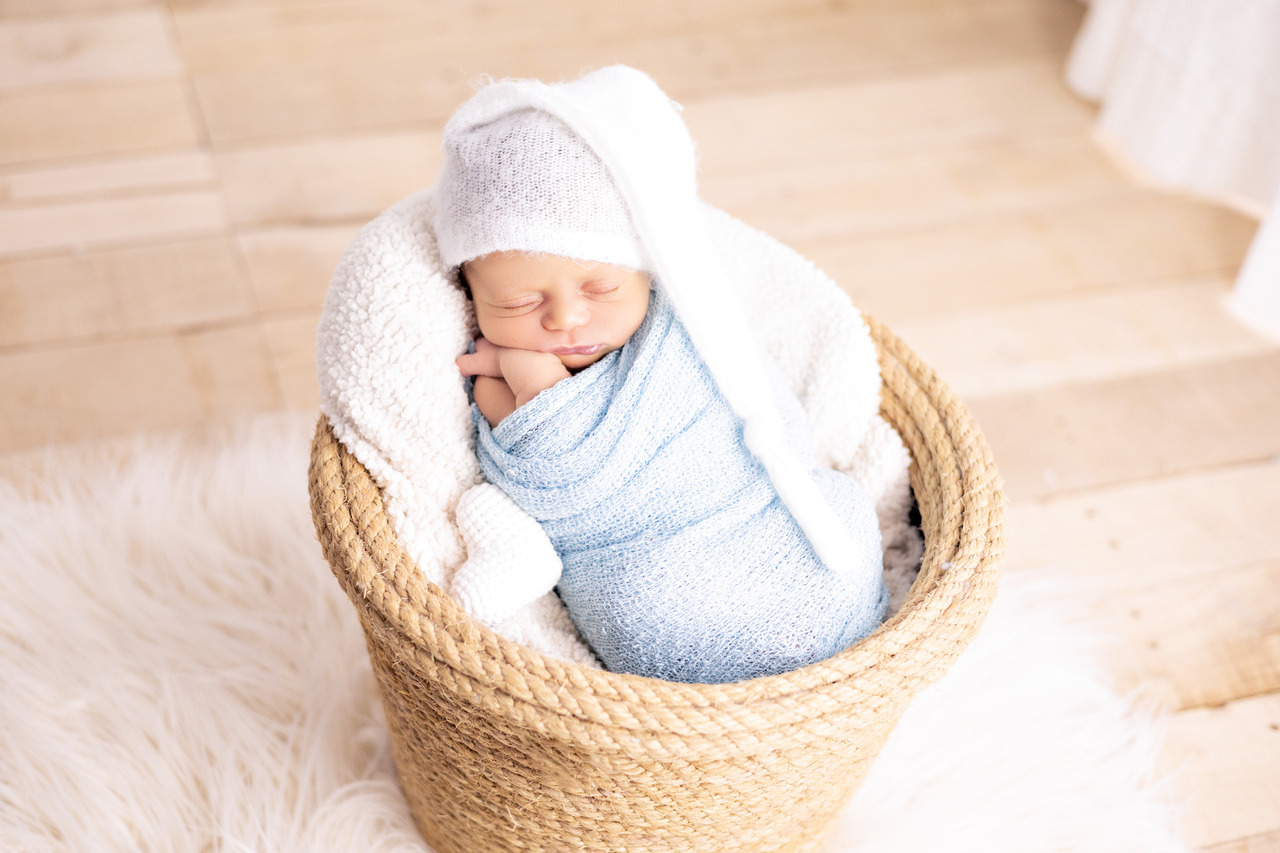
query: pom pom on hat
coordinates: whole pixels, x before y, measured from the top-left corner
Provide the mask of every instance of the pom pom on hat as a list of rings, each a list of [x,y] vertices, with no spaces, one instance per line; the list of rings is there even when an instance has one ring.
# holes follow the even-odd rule
[[[449,268],[496,251],[517,251],[556,255],[644,270],[650,267],[623,199],[599,156],[559,118],[537,108],[515,110],[479,126],[447,128],[443,140],[444,162],[437,188],[435,227],[442,262]]]

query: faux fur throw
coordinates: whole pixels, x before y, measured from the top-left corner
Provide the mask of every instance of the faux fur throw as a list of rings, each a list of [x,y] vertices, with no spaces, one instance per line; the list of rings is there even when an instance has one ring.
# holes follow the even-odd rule
[[[321,556],[307,508],[307,456],[315,415],[258,418],[220,439],[182,442],[149,436],[98,450],[51,452],[29,482],[0,482],[0,759],[0,850],[30,853],[213,851],[229,853],[431,853],[414,828],[391,761],[389,738],[359,621]],[[941,681],[914,699],[827,843],[823,853],[1192,853],[1177,839],[1169,786],[1155,787],[1160,727],[1109,688],[1100,664],[1106,654],[1078,594],[1078,578],[1046,585],[1045,570],[1009,574],[979,637]]]
[[[537,395],[491,429],[476,405],[472,417],[478,431],[477,452],[484,475],[543,525],[564,565],[557,589],[577,627],[608,669],[676,681],[719,683],[781,673],[827,658],[869,633],[880,622],[889,601],[882,577],[880,534],[872,501],[856,480],[813,463],[800,404],[771,372],[760,378],[760,393],[775,398],[791,428],[790,443],[862,549],[855,570],[838,573],[823,564],[774,489],[764,469],[742,442],[740,425],[715,384],[658,283],[643,323],[623,348]]]
[[[323,409],[341,442],[365,465],[382,489],[386,509],[403,546],[428,579],[450,592],[469,613],[514,640],[567,660],[590,664],[594,659],[578,636],[553,591],[562,570],[554,549],[536,522],[480,476],[469,403],[454,361],[476,334],[470,303],[439,261],[432,229],[432,194],[426,190],[397,204],[365,227],[349,247],[332,280],[318,332],[317,361]],[[714,208],[700,207],[701,226],[741,300],[754,333],[806,411],[811,451],[818,465],[852,474],[876,503],[891,590],[899,600],[921,550],[918,535],[907,523],[911,499],[906,474],[910,459],[897,434],[876,415],[880,385],[873,342],[859,313],[829,278],[799,254]]]

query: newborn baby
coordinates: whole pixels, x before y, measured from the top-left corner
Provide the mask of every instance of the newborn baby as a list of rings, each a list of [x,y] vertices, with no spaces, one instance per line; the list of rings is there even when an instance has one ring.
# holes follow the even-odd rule
[[[482,337],[476,341],[475,353],[461,356],[457,362],[464,375],[475,376],[473,399],[491,428],[547,388],[623,346],[639,326],[648,311],[651,289],[647,274],[617,266],[549,255],[502,251],[475,259],[462,266],[462,278],[468,284]]]
[[[670,284],[632,219],[627,202],[600,156],[557,115],[525,106],[477,121],[451,121],[444,138],[445,163],[437,189],[435,225],[442,259],[470,292],[481,337],[457,365],[472,383],[476,449],[483,474],[540,524],[564,564],[557,589],[578,631],[609,669],[676,681],[718,683],[780,673],[829,657],[876,628],[889,600],[880,574],[880,531],[870,497],[851,477],[817,466],[809,452],[804,412],[771,363],[761,358],[746,404],[740,384],[733,405],[676,308],[681,287],[693,286],[674,261]],[[780,481],[794,497],[808,487],[842,524],[847,543],[838,566],[825,564],[790,501],[780,498]],[[739,409],[772,407],[778,435],[756,429]],[[769,445],[771,468],[748,439]],[[624,75],[618,96],[633,92],[634,79]]]

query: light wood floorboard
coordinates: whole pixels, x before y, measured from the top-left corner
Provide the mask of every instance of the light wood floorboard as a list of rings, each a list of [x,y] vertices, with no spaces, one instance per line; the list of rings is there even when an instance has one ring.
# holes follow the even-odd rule
[[[66,19],[52,18],[0,21],[0,89],[17,89],[42,85],[155,78],[175,78],[183,72],[182,63],[167,32],[167,15],[163,9],[152,7],[114,13],[81,15]]]
[[[898,323],[895,330],[928,364],[946,364],[945,379],[963,398],[974,399],[1067,384],[1077,385],[1280,350],[1275,341],[1241,330],[1240,325],[1222,306],[1222,295],[1231,282],[1221,276],[1156,285],[1094,291],[1078,296],[1041,300]]]
[[[970,406],[998,458],[1010,498],[1018,500],[1136,480],[1141,480],[1233,463],[1267,459],[1280,453],[1280,351],[1272,350],[1259,355],[1078,385],[1061,385],[972,400]],[[944,364],[939,373],[945,378],[948,373]]]
[[[1214,844],[1205,848],[1206,853],[1280,853],[1280,831],[1273,831],[1257,835],[1218,844]]]
[[[168,80],[87,84],[71,87],[41,87],[0,91],[0,166],[117,154],[145,152],[191,147],[200,137],[190,113],[185,89],[180,79]]]
[[[1187,779],[1195,779],[1197,792],[1182,819],[1189,842],[1205,846],[1225,838],[1245,838],[1274,832],[1280,791],[1276,769],[1280,764],[1280,695],[1272,693],[1211,708],[1199,708],[1180,712],[1171,719],[1169,729],[1168,765]]]
[[[235,246],[223,235],[192,240],[157,243],[138,247],[110,249],[0,261],[0,298],[5,310],[0,313],[0,352],[17,346],[61,343],[71,339],[92,339],[195,326],[252,316],[258,308],[241,274]]]
[[[1055,297],[1088,292],[1114,293],[1131,286],[1209,274],[1233,277],[1257,224],[1229,211],[1152,192],[1136,192],[1099,202],[1095,199],[973,217],[885,233],[857,235],[837,241],[798,242],[798,246],[831,274],[863,309],[887,321],[934,317],[945,319],[956,312],[1042,300],[1051,303]],[[1114,236],[1117,230],[1128,237],[1122,241]]]

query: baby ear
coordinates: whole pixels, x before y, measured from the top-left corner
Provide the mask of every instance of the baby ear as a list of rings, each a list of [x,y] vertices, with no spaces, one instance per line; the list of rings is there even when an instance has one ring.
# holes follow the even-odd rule
[[[466,276],[465,263],[456,268],[454,277],[466,296],[468,300],[473,299],[471,288]]]

